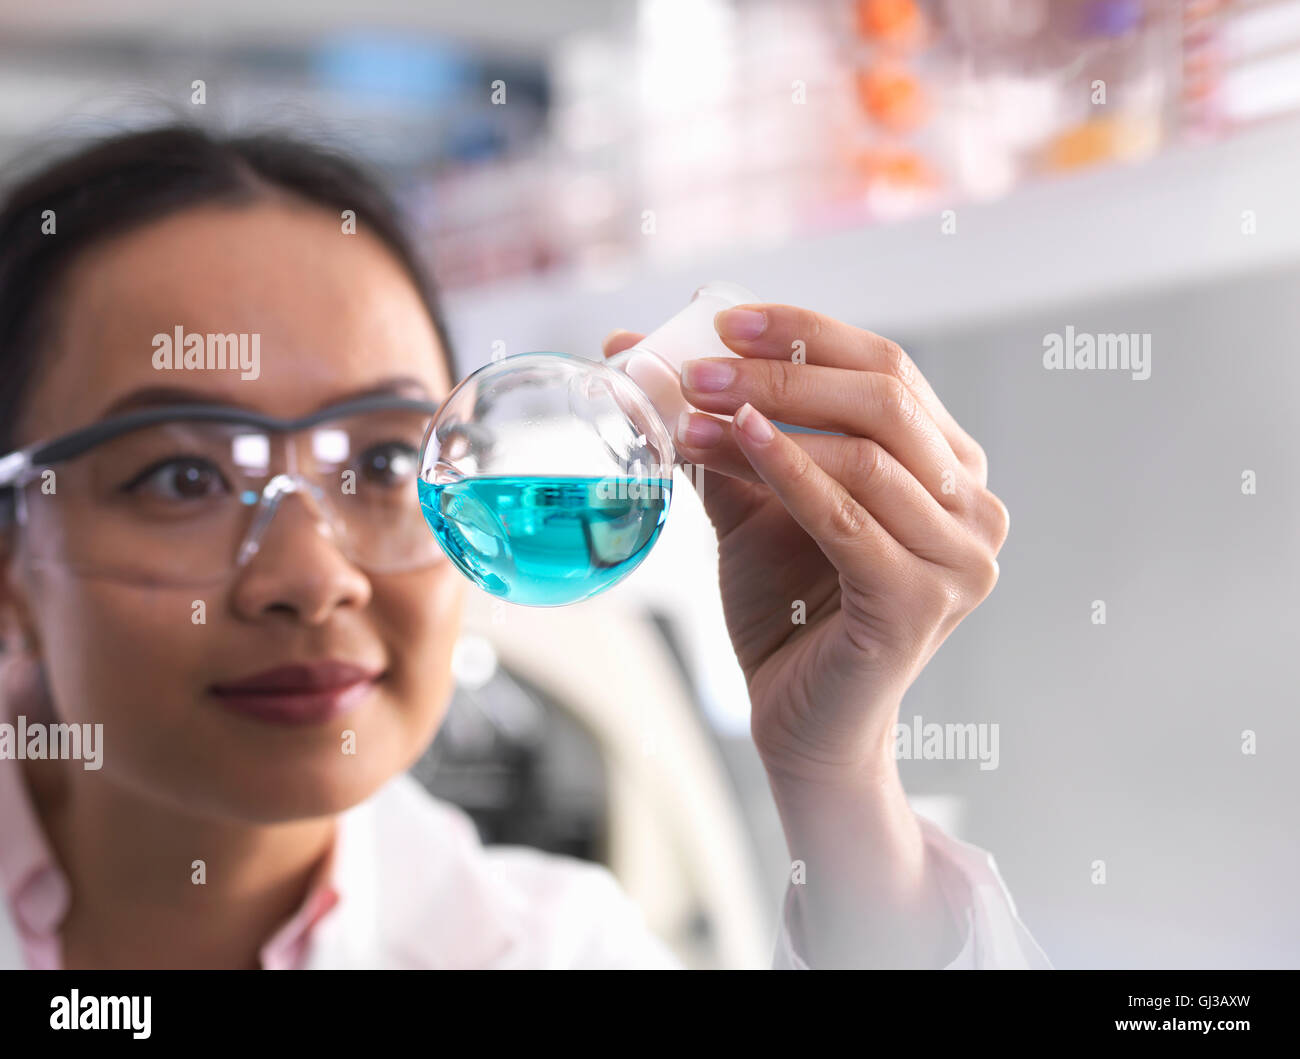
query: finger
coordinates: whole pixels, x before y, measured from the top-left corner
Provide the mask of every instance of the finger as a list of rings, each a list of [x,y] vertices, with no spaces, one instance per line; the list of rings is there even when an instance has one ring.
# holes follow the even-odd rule
[[[714,322],[726,345],[743,356],[793,361],[799,355],[807,364],[889,374],[907,386],[944,435],[956,455],[983,485],[987,479],[987,461],[982,449],[956,421],[907,353],[894,341],[806,308],[776,303],[745,304],[719,313]],[[760,315],[762,320],[727,315],[737,310]]]
[[[969,479],[970,473],[958,460],[944,436],[900,380],[888,374],[786,363],[772,360],[719,357],[686,362],[683,373],[683,392],[692,405],[704,411],[733,415],[740,406],[748,402],[769,418],[797,425],[871,439],[882,445],[945,507],[957,511],[961,503],[958,486]]]
[[[704,424],[717,424],[708,434],[714,438],[722,437],[715,448],[695,448],[679,434],[674,441],[680,459],[727,476],[757,483],[763,481],[725,428],[725,422],[701,412],[687,413],[687,420],[702,429]],[[1007,510],[1000,500],[985,488],[977,487],[968,505],[967,520],[972,531],[996,551],[1006,539],[1009,523]],[[832,469],[841,465],[833,462],[834,454],[850,452],[853,448],[823,444],[824,435],[790,433],[789,437],[812,454],[841,481],[848,481],[853,477],[850,469],[840,473]],[[639,333],[616,328],[603,341],[604,356],[609,357],[628,348],[644,336]],[[921,542],[922,535],[911,535],[899,525],[892,523],[887,527],[897,540],[901,532],[919,548],[929,551]],[[941,493],[947,482],[941,477]]]
[[[822,468],[848,487],[850,492],[882,522],[890,533],[914,553],[945,564],[946,548],[936,547],[923,532],[914,532],[888,515],[890,507],[884,483],[901,483],[906,491],[914,490],[925,503],[918,500],[910,505],[921,512],[932,510],[942,512],[943,518],[996,553],[1006,541],[1009,530],[1009,514],[1003,502],[987,488],[969,487],[960,520],[935,500],[887,451],[868,439],[822,434],[785,432],[788,437],[812,456]],[[727,429],[724,421],[700,412],[686,412],[675,428],[674,444],[679,460],[729,477],[762,484],[763,480]],[[872,482],[869,490],[861,484],[863,480]]]
[[[917,562],[843,486],[820,467],[800,446],[748,403],[740,408],[730,430],[752,465],[793,518],[807,532],[837,570],[860,585],[879,585],[887,572],[896,576]]]
[[[947,567],[958,560],[967,535],[967,530],[926,491],[883,447],[871,440],[838,435],[789,433],[784,435],[810,457],[876,519],[891,537],[918,557]],[[725,423],[701,413],[686,413],[674,441],[689,463],[749,481],[764,483]]]

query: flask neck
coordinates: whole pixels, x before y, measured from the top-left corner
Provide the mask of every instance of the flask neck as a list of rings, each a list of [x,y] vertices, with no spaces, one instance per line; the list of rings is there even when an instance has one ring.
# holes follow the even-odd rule
[[[761,302],[758,296],[741,285],[723,281],[713,281],[697,289],[686,307],[630,348],[606,359],[605,363],[629,377],[650,399],[672,437],[682,412],[694,409],[681,392],[680,371],[685,360],[703,357],[737,356],[718,335],[713,322],[717,312],[740,304]]]
[[[645,395],[659,416],[669,438],[674,437],[678,421],[682,413],[692,407],[682,394],[678,368],[655,352],[642,348],[638,345],[607,358],[605,364],[629,378]]]

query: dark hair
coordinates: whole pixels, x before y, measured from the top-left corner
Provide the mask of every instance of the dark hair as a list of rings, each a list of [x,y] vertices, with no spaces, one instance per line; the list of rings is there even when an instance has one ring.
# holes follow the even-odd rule
[[[177,124],[117,135],[88,146],[42,169],[12,189],[0,208],[0,455],[15,447],[16,420],[40,349],[52,326],[54,294],[71,263],[91,245],[186,208],[209,203],[252,203],[273,189],[334,211],[354,210],[358,228],[378,237],[398,259],[419,290],[455,381],[457,368],[436,291],[403,228],[399,212],[380,182],[353,160],[340,153],[275,132],[223,138],[191,125]],[[42,234],[45,211],[53,211],[57,235]]]

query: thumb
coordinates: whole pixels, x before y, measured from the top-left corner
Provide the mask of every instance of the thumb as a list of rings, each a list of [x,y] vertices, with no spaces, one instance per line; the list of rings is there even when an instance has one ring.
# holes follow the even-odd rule
[[[765,490],[765,486],[745,481],[707,469],[700,465],[684,464],[680,468],[691,482],[719,536],[723,535],[742,520],[746,511],[752,508],[755,498]],[[645,334],[616,328],[606,336],[602,343],[603,355],[608,358],[631,347],[643,338]],[[670,431],[676,424],[669,424]]]
[[[642,338],[644,334],[621,329],[615,329],[608,334],[602,342],[602,349],[604,357],[610,357],[629,348]]]

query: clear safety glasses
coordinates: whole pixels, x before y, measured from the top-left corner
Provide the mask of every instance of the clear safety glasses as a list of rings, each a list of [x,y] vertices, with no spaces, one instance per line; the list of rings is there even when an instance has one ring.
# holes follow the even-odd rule
[[[173,405],[125,414],[0,457],[0,496],[7,497],[8,521],[22,536],[22,555],[29,561],[55,563],[82,574],[159,585],[211,584],[228,578],[262,549],[277,511],[289,509],[335,543],[350,562],[371,573],[401,572],[435,564],[445,558],[422,517],[416,483],[421,442],[438,406],[427,401],[384,395],[338,404],[292,422],[220,405]]]

